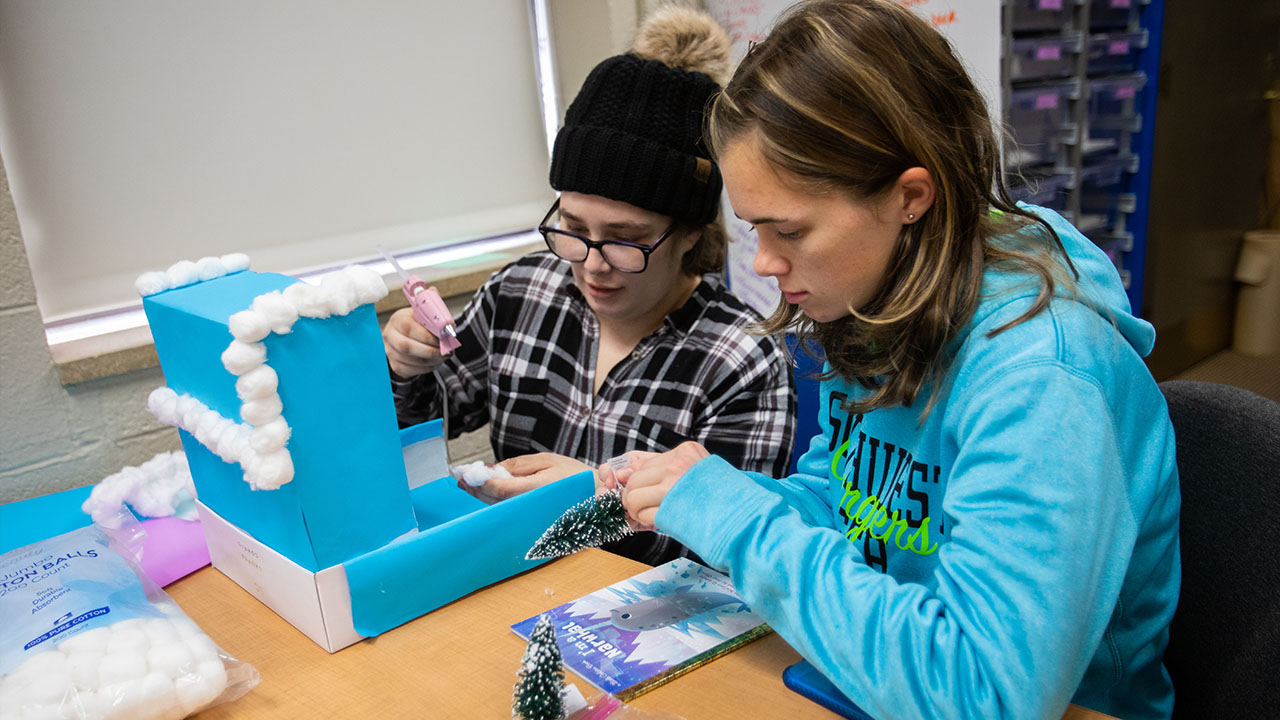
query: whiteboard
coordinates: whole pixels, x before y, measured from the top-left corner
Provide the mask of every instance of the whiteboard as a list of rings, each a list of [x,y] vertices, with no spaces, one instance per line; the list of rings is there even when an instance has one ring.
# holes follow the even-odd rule
[[[1001,42],[1000,0],[897,0],[927,19],[952,43],[987,102],[989,114],[996,122],[1001,116],[1000,67]],[[776,283],[772,278],[761,278],[752,271],[752,263],[757,247],[755,232],[745,223],[734,216],[725,193],[722,203],[728,235],[730,239],[726,276],[731,289],[741,299],[762,314],[769,315],[776,306],[779,295]],[[735,64],[745,55],[749,44],[763,39],[776,20],[793,3],[785,0],[706,0],[706,9],[727,31],[732,41],[732,59]]]

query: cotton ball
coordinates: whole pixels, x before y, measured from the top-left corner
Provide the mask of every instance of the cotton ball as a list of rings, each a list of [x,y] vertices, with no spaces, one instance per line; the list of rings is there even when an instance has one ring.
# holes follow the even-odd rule
[[[163,452],[157,454],[147,461],[142,463],[139,467],[151,477],[163,477],[173,474],[174,468],[173,453],[169,452]]]
[[[200,281],[208,281],[226,274],[226,268],[222,262],[218,257],[202,257],[196,263],[197,275]]]
[[[326,306],[332,315],[346,315],[358,305],[356,285],[348,274],[341,272],[337,272],[327,275],[322,281],[320,287],[325,296]]]
[[[213,412],[208,408],[197,402],[189,407],[182,417],[180,426],[189,432],[193,432],[203,417],[208,413]]]
[[[108,716],[112,710],[110,702],[110,698],[97,691],[85,690],[79,690],[74,695],[71,706],[75,711],[77,720],[92,718],[103,718]]]
[[[257,485],[259,489],[274,490],[293,480],[294,470],[290,453],[283,451],[279,451],[268,455],[263,455],[261,464],[257,474],[258,476]]]
[[[62,642],[57,648],[68,654],[93,653],[104,653],[112,634],[110,626],[94,628],[81,633]]]
[[[139,718],[152,718],[168,714],[169,709],[179,704],[173,679],[159,673],[151,672],[138,682],[139,710]]]
[[[166,487],[162,484],[153,482],[138,489],[130,499],[130,504],[142,515],[153,518],[170,516],[174,513],[175,494],[172,489]]]
[[[103,652],[86,651],[73,653],[68,656],[66,667],[73,683],[79,688],[90,689],[96,688],[99,683],[98,673],[102,660]]]
[[[147,661],[149,672],[154,673],[159,673],[171,678],[175,678],[190,671],[194,668],[194,657],[191,650],[183,641],[179,640],[175,634],[171,642],[153,646],[147,653]]]
[[[243,403],[240,414],[243,420],[253,426],[265,425],[280,417],[283,409],[282,402],[278,395],[274,395],[249,401]]]
[[[0,692],[0,718],[18,718],[22,717],[23,695],[17,692]]]
[[[250,259],[248,255],[241,253],[233,253],[221,256],[220,260],[226,268],[228,273],[243,271],[248,269],[250,265]]]
[[[23,678],[65,672],[67,656],[59,650],[50,650],[33,655],[21,664],[13,673],[14,677]]]
[[[224,366],[231,374],[239,376],[265,363],[266,359],[266,346],[261,343],[246,343],[235,339],[229,345],[220,357]]]
[[[199,420],[194,430],[193,434],[202,445],[210,446],[216,436],[214,431],[222,418],[216,411],[203,414]]]
[[[237,438],[239,437],[239,425],[233,423],[222,430],[214,440],[213,450],[220,458],[226,462],[234,462],[239,458],[235,451]]]
[[[388,295],[388,288],[381,275],[366,266],[351,266],[343,270],[351,279],[356,291],[356,299],[358,304],[373,303]]]
[[[70,706],[63,707],[61,703],[45,705],[28,703],[24,707],[20,716],[21,720],[76,720],[75,710]]]
[[[198,631],[197,633],[185,636],[183,641],[197,663],[202,663],[213,661],[220,662],[217,647],[210,637],[202,631]]]
[[[166,273],[158,271],[148,271],[139,275],[135,281],[135,287],[140,296],[145,297],[163,292],[171,287],[168,275]]]
[[[271,328],[265,316],[259,312],[251,309],[234,313],[228,319],[228,328],[235,339],[247,343],[257,342],[262,340],[270,334]]]
[[[174,264],[166,271],[172,287],[176,288],[192,284],[198,281],[199,277],[197,267],[194,262],[187,260],[183,260]]]
[[[115,624],[112,629],[113,631],[106,648],[106,653],[145,653],[150,643],[144,631],[141,621],[127,621]]]
[[[251,451],[250,443],[252,428],[246,425],[237,425],[235,434],[229,442],[227,449],[229,461],[243,462],[244,455]]]
[[[288,287],[283,292],[283,297],[294,306],[300,316],[319,319],[327,318],[331,314],[326,303],[325,294],[317,287],[305,282],[299,282]]]
[[[288,333],[298,318],[298,310],[284,297],[280,291],[274,291],[255,297],[251,308],[262,315],[272,331],[278,334]]]
[[[265,455],[284,448],[291,434],[291,429],[282,416],[278,416],[269,422],[253,427],[250,443],[253,449],[260,455]]]
[[[107,720],[136,720],[145,711],[141,680],[146,675],[141,675],[137,677],[103,684],[98,693],[99,700],[105,707],[106,713],[103,717]]]
[[[222,693],[226,686],[227,679],[225,670],[220,662],[207,662],[200,665],[195,673],[184,675],[175,679],[174,684],[177,697],[180,705],[188,715],[203,708],[213,701]]]
[[[176,425],[180,417],[178,410],[179,402],[177,394],[171,389],[165,386],[159,386],[148,395],[147,409],[163,423],[169,425]]]
[[[99,680],[102,685],[107,685],[115,683],[123,683],[143,677],[147,672],[146,658],[143,651],[119,652],[111,652],[103,656],[99,668]]]
[[[257,482],[262,462],[262,457],[255,451],[251,448],[247,448],[240,456],[239,462],[244,471],[245,479],[254,489],[257,489]]]
[[[258,399],[277,395],[278,377],[274,369],[267,365],[262,365],[243,374],[236,380],[236,389],[238,397],[243,401]]]
[[[72,677],[64,671],[60,672],[53,672],[45,671],[28,679],[25,683],[27,703],[58,706],[66,699],[72,690]]]

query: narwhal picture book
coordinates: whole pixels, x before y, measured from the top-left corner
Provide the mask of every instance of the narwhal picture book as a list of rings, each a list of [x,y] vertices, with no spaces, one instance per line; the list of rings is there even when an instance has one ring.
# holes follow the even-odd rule
[[[654,568],[547,611],[553,621],[565,666],[599,689],[626,701],[772,631],[758,616],[752,613],[725,575],[683,558]],[[538,615],[512,625],[512,630],[527,640]]]

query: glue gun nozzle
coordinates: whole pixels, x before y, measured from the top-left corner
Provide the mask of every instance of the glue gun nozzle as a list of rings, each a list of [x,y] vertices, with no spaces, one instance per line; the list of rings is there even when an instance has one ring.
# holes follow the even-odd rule
[[[444,331],[451,337],[457,340],[457,334],[455,329],[453,325],[444,325]]]

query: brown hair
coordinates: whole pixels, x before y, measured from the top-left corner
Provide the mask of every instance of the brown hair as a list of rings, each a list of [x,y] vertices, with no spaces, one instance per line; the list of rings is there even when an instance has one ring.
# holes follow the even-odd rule
[[[1042,219],[1017,207],[1008,195],[1000,171],[1000,151],[984,101],[946,39],[910,10],[887,0],[811,0],[790,9],[767,38],[749,51],[726,88],[714,101],[708,119],[708,137],[715,155],[735,140],[754,136],[766,161],[792,175],[813,193],[840,192],[862,201],[892,188],[903,171],[916,166],[927,168],[935,184],[934,203],[916,223],[904,225],[880,289],[869,303],[836,322],[816,323],[784,300],[762,326],[762,333],[793,329],[802,340],[816,340],[831,367],[821,378],[839,376],[873,391],[864,399],[847,403],[853,413],[914,403],[923,387],[932,383],[933,394],[922,413],[922,421],[934,403],[951,359],[945,346],[976,312],[985,268],[996,266],[1026,272],[1040,280],[1040,293],[1026,313],[989,333],[995,335],[1036,315],[1049,304],[1061,266],[1055,249],[1074,271],[1056,234]]]
[[[696,244],[683,255],[681,270],[684,275],[697,276],[709,273],[718,273],[723,271],[726,259],[728,238],[722,218],[719,214],[712,222],[702,226],[686,225],[676,231],[699,235]]]

